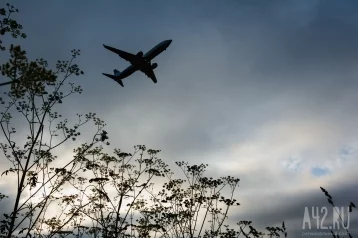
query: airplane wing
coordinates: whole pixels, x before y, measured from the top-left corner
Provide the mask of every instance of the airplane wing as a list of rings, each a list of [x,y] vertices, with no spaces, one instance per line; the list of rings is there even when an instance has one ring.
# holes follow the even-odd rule
[[[153,69],[149,68],[151,69],[144,70],[140,70],[145,74],[150,78],[151,78],[151,80],[155,83],[157,83],[157,80],[155,75]]]
[[[122,58],[127,61],[131,62],[136,56],[136,55],[120,50],[103,44],[104,47],[109,50],[117,54]]]

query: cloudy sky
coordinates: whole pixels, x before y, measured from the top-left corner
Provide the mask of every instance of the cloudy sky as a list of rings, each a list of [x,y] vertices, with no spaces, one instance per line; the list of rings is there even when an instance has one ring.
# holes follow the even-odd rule
[[[174,161],[183,160],[194,164],[209,163],[208,173],[217,176],[230,175],[241,178],[241,183],[236,196],[242,206],[231,215],[235,221],[252,219],[256,225],[263,227],[286,221],[290,237],[300,237],[307,231],[302,228],[305,207],[329,205],[319,187],[325,187],[343,206],[351,201],[358,203],[357,198],[358,133],[357,128],[358,111],[356,107],[358,100],[358,13],[358,1],[317,1],[313,0],[293,1],[127,1],[36,1],[28,2],[14,1],[20,12],[16,19],[23,25],[28,37],[23,44],[31,58],[43,57],[51,63],[68,58],[70,49],[79,48],[83,52],[77,62],[86,74],[82,77],[74,79],[84,88],[84,94],[77,97],[63,109],[69,114],[95,112],[106,122],[112,146],[130,151],[133,145],[144,144],[151,148],[162,150],[160,157],[174,168]],[[112,73],[113,69],[123,70],[129,64],[104,48],[101,44],[107,44],[132,53],[146,52],[161,40],[173,39],[171,46],[153,61],[159,65],[155,71],[158,81],[156,85],[139,71],[123,81],[124,89],[109,78],[102,76],[102,72]],[[358,219],[352,215],[351,228],[352,233],[358,235]]]

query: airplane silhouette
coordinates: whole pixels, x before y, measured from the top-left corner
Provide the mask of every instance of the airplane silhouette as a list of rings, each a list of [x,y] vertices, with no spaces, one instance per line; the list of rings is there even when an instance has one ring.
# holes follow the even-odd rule
[[[145,74],[155,83],[157,83],[157,80],[153,70],[159,65],[156,63],[151,64],[151,60],[164,51],[171,44],[172,40],[165,40],[158,44],[150,50],[145,54],[141,51],[136,54],[132,54],[112,47],[102,44],[105,48],[117,54],[126,61],[130,61],[131,65],[121,72],[114,68],[114,75],[103,73],[102,74],[114,80],[119,83],[123,88],[124,86],[122,80],[123,79],[129,76],[135,72],[139,70]]]

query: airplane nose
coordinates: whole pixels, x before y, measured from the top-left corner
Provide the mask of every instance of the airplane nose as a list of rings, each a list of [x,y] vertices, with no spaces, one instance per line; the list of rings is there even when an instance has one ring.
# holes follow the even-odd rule
[[[172,42],[171,38],[170,40],[167,40],[168,47]]]

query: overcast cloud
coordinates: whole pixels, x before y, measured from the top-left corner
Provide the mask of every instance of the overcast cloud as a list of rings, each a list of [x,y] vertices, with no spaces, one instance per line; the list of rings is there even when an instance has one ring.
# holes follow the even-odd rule
[[[112,146],[130,151],[134,144],[144,144],[151,148],[163,150],[160,157],[174,168],[174,161],[183,160],[193,164],[209,163],[209,173],[216,175],[232,175],[242,180],[237,196],[242,205],[232,218],[239,220],[252,220],[261,227],[287,222],[289,237],[301,237],[304,211],[305,207],[329,205],[319,187],[326,187],[342,206],[352,201],[357,203],[357,165],[358,135],[357,130],[358,72],[357,68],[358,54],[358,2],[353,1],[157,1],[39,1],[14,1],[20,11],[17,18],[29,36],[23,44],[31,58],[43,57],[53,64],[59,59],[67,59],[72,48],[79,48],[82,52],[78,62],[86,74],[77,80],[83,87],[85,93],[62,109],[67,114],[95,112],[106,122]],[[113,68],[122,70],[129,64],[104,48],[101,44],[107,44],[132,53],[145,52],[161,41],[168,39],[174,40],[169,48],[154,60],[159,65],[155,72],[159,82],[155,84],[139,71],[123,81],[125,88],[121,87],[111,80],[102,76],[102,72],[112,73]],[[358,218],[354,215],[351,219],[352,235],[358,235]]]

